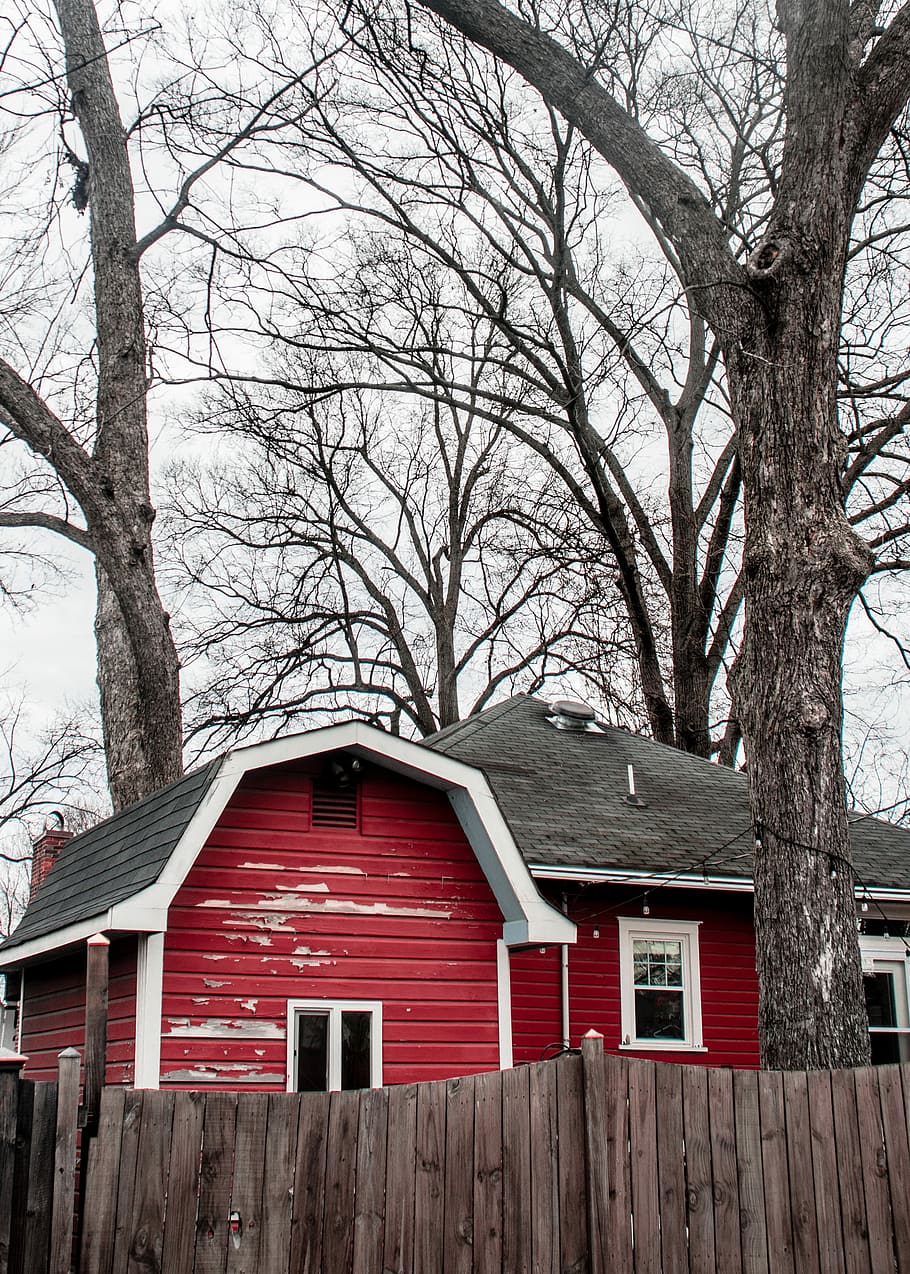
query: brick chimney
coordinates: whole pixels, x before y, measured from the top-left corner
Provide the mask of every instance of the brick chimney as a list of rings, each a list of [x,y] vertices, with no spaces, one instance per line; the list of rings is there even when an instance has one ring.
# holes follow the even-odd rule
[[[74,832],[65,828],[62,814],[58,811],[54,811],[51,818],[58,821],[49,823],[33,843],[33,851],[30,896],[34,896],[54,864],[63,846],[74,836]]]

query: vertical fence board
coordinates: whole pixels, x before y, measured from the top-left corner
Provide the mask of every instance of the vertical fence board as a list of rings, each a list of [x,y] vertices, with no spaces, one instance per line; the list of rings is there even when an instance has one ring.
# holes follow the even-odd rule
[[[740,1237],[740,1210],[735,1141],[735,1125],[732,1071],[711,1068],[708,1072],[708,1089],[715,1234],[715,1258],[718,1269],[724,1270],[726,1274],[741,1274],[742,1264]]]
[[[782,1078],[780,1072],[761,1072],[758,1078],[765,1202],[768,1242],[769,1267],[776,1274],[794,1274],[793,1247],[789,1185],[789,1173],[784,1115]]]
[[[358,1091],[332,1092],[330,1097],[326,1155],[325,1184],[325,1209],[323,1223],[323,1262],[325,1271],[331,1270],[335,1274],[347,1274],[352,1270],[353,1250],[353,1221],[358,1123],[361,1095]]]
[[[561,1058],[555,1065],[557,1085],[559,1194],[560,1255],[562,1274],[578,1274],[589,1269],[588,1254],[584,1145],[584,1102],[582,1060],[578,1055]]]
[[[818,1234],[820,1266],[824,1274],[844,1274],[844,1247],[835,1142],[830,1076],[828,1072],[812,1072],[807,1074],[808,1096],[815,1203]]]
[[[388,1093],[381,1089],[361,1093],[356,1156],[356,1191],[354,1203],[354,1226],[353,1267],[357,1274],[382,1274],[382,1261],[384,1246],[384,1219],[386,1179],[388,1112]]]
[[[169,1148],[172,1132],[174,1097],[170,1092],[148,1092],[144,1095],[138,1146],[135,1184],[131,1222],[132,1234],[128,1250],[127,1274],[141,1274],[149,1269],[162,1269],[165,1204],[168,1190]]]
[[[392,1088],[389,1094],[386,1184],[387,1194],[384,1240],[384,1274],[412,1274],[421,1267],[415,1264],[415,1209],[419,1200],[426,1208],[428,1217],[438,1217],[433,1233],[419,1235],[427,1271],[433,1274],[441,1267],[442,1241],[442,1198],[445,1089],[442,1083],[426,1085],[411,1084]],[[418,1143],[418,1092],[420,1101],[426,1108],[435,1106],[437,1112],[432,1132],[428,1126],[432,1118],[425,1108],[423,1138]],[[426,1162],[425,1182],[415,1178],[415,1160],[419,1167],[422,1160]],[[434,1149],[434,1136],[440,1140]]]
[[[130,1222],[135,1184],[143,1092],[135,1090],[126,1090],[120,1135],[119,1164],[116,1180],[117,1186],[115,1220],[110,1268],[113,1274],[118,1274],[126,1268],[130,1238]]]
[[[53,1193],[48,1268],[49,1274],[69,1274],[72,1258],[77,1135],[80,1071],[80,1054],[74,1049],[66,1049],[58,1055],[58,1071]]]
[[[529,1068],[523,1065],[504,1072],[502,1077],[503,1093],[503,1268],[509,1274],[530,1274],[532,1267],[531,1210],[531,1158]]]
[[[288,1268],[296,1274],[322,1274],[322,1244],[326,1167],[326,1145],[328,1126],[329,1101],[318,1094],[308,1094],[300,1098],[292,1221],[291,1257]]]
[[[102,1092],[98,1133],[89,1149],[85,1171],[85,1217],[82,1236],[80,1267],[81,1274],[109,1274],[112,1262],[114,1233],[116,1221],[116,1202],[118,1198],[122,1132],[124,1123],[126,1090],[109,1087]]]
[[[795,1262],[800,1274],[819,1274],[819,1253],[808,1102],[807,1080],[804,1072],[784,1072],[783,1087]]]
[[[604,1058],[606,1081],[606,1117],[607,1171],[609,1184],[608,1201],[607,1269],[618,1274],[630,1274],[633,1269],[633,1254],[631,1224],[631,1176],[628,1151],[629,1138],[628,1085],[629,1062],[628,1058],[609,1055]]]
[[[241,1093],[238,1098],[235,1132],[232,1185],[229,1214],[236,1212],[240,1218],[237,1234],[231,1232],[228,1240],[226,1268],[228,1274],[256,1274],[259,1268],[259,1255],[264,1218],[262,1207],[264,1183],[268,1110],[268,1094]]]
[[[661,1246],[659,1223],[659,1185],[657,1155],[657,1125],[655,1071],[654,1064],[646,1061],[630,1061],[628,1077],[630,1131],[631,1183],[635,1274],[661,1274]]]
[[[502,1078],[499,1072],[476,1075],[475,1082],[474,1166],[474,1274],[502,1274],[502,1214],[503,1200],[502,1177],[503,1150],[502,1099]]]
[[[416,1104],[416,1175],[414,1182],[413,1223],[413,1270],[419,1274],[442,1274],[444,1257],[442,1241],[445,1216],[444,1183],[445,1179],[446,1089],[443,1081],[419,1086]]]
[[[555,1101],[555,1068],[552,1063],[539,1063],[529,1068],[529,1095],[530,1139],[534,1155],[531,1167],[532,1208],[531,1213],[532,1241],[532,1269],[535,1274],[559,1274],[559,1246],[558,1242],[559,1212],[557,1141]]]
[[[898,1274],[910,1274],[910,1147],[908,1143],[908,1127],[899,1066],[884,1066],[877,1069],[890,1189],[894,1245]]]
[[[12,1254],[12,1270],[37,1271],[46,1269],[48,1264],[54,1182],[54,1131],[56,1124],[57,1086],[52,1083],[43,1082],[32,1085],[32,1104],[30,1124],[31,1147],[27,1160],[27,1171],[21,1192],[17,1189],[14,1201],[15,1210],[13,1236],[16,1241]],[[105,1199],[108,1215],[110,1211],[110,1194]]]
[[[445,1274],[472,1274],[473,1262],[473,1164],[474,1078],[468,1077],[448,1081],[446,1087],[446,1156],[445,1179],[444,1263]]]
[[[869,1239],[866,1209],[854,1073],[850,1070],[831,1073],[834,1137],[842,1221],[843,1251],[846,1274],[873,1274],[870,1258]]]
[[[207,1095],[204,1115],[199,1198],[196,1233],[194,1274],[223,1274],[227,1261],[228,1221],[233,1178],[233,1162],[238,1098],[236,1093],[212,1092]]]
[[[892,1228],[886,1154],[877,1077],[874,1068],[854,1071],[856,1091],[860,1152],[869,1233],[870,1259],[874,1274],[891,1270],[893,1266]]]
[[[10,1274],[10,1252],[12,1244],[13,1195],[16,1172],[17,1127],[22,1089],[17,1073],[12,1070],[0,1073],[0,1274]]]
[[[733,1075],[736,1154],[739,1194],[740,1232],[743,1274],[769,1274],[763,1176],[761,1154],[761,1129],[759,1112],[758,1079],[755,1072],[736,1071]]]
[[[294,1175],[300,1098],[294,1093],[271,1093],[268,1098],[265,1175],[262,1197],[262,1222],[260,1236],[259,1262],[263,1274],[288,1274],[292,1224],[292,1205],[294,1190]]]
[[[34,1126],[38,1084],[21,1080],[10,1074],[15,1086],[12,1102],[12,1143],[8,1151],[9,1182],[0,1185],[0,1230],[0,1271],[8,1270],[13,1274],[17,1271],[31,1268],[40,1269],[47,1264],[48,1257],[45,1249],[43,1262],[31,1267],[24,1263],[26,1240],[28,1186],[33,1170],[37,1171],[36,1158],[44,1150],[49,1209],[53,1202],[53,1151],[56,1122],[56,1099],[53,1104],[54,1114],[52,1122],[36,1131]],[[48,1232],[46,1237],[49,1242],[49,1217],[48,1213]]]
[[[489,1074],[478,1075],[474,1080],[474,1274],[501,1274],[502,1266],[502,1075],[499,1070]]]
[[[705,1068],[687,1065],[683,1070],[683,1115],[686,1156],[687,1203],[689,1235],[689,1253],[691,1274],[714,1274],[715,1267],[713,1188],[708,1103],[708,1076]]]
[[[656,1104],[659,1208],[661,1237],[662,1274],[688,1274],[687,1227],[687,1212],[682,1105],[682,1072],[679,1066],[657,1066],[656,1071],[655,1098]]]
[[[202,1151],[206,1099],[203,1093],[177,1091],[174,1096],[168,1175],[168,1192],[166,1203],[162,1263],[162,1270],[168,1274],[193,1274],[198,1201],[200,1186],[200,1159]]]

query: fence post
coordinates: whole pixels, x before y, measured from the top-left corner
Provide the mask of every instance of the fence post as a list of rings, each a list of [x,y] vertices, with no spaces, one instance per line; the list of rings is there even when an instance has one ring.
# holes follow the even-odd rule
[[[87,940],[85,1068],[81,1125],[91,1132],[97,1127],[101,1094],[105,1076],[108,1013],[109,953],[110,941],[99,932]]]
[[[67,1048],[58,1055],[58,1092],[50,1248],[48,1268],[49,1274],[68,1274],[71,1268],[75,1195],[76,1147],[80,1069],[80,1055],[75,1048]]]
[[[603,1035],[591,1029],[580,1041],[583,1067],[585,1157],[588,1228],[592,1274],[602,1274],[606,1269],[608,1228],[608,1210],[609,1188],[605,1133],[606,1125],[606,1080],[603,1051]]]

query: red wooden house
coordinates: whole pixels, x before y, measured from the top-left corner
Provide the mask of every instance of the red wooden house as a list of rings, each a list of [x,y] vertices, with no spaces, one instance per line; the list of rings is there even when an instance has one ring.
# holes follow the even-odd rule
[[[98,932],[110,939],[108,1082],[134,1085],[292,1090],[391,1084],[487,1070],[539,1059],[595,1028],[611,1050],[671,1060],[750,1066],[758,1063],[750,869],[752,841],[744,776],[592,720],[582,711],[519,695],[418,745],[355,722],[236,750],[70,841],[55,831],[36,857],[39,882],[21,925],[0,949],[0,966],[19,1005],[18,1049],[29,1058],[26,1075],[49,1076],[61,1048],[84,1041],[86,941]],[[873,1044],[880,1060],[903,1058],[910,1035],[904,934],[910,911],[910,832],[863,816],[852,829]]]

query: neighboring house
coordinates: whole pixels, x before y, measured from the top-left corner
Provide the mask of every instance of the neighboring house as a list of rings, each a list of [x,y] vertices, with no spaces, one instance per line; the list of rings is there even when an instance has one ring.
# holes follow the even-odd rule
[[[593,1028],[604,1034],[606,1049],[668,1060],[751,1067],[758,1064],[750,869],[752,844],[745,777],[587,717],[577,706],[559,711],[520,695],[417,744],[355,722],[236,750],[67,843],[55,828],[36,856],[37,887],[20,927],[0,949],[0,967],[20,990],[20,1049],[29,1059],[26,1075],[47,1076],[60,1049],[84,1041],[85,941],[101,931],[110,941],[108,1080],[143,1087],[314,1089],[400,1083],[499,1068],[547,1056]],[[854,818],[852,831],[873,1046],[878,1060],[910,1059],[905,930],[910,911],[910,832],[867,817]]]

